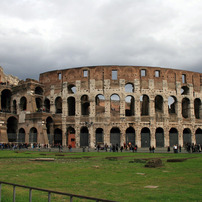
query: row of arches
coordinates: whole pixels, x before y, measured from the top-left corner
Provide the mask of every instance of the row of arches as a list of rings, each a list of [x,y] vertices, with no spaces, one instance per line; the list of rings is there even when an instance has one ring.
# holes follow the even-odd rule
[[[118,144],[120,147],[121,139],[124,139],[126,144],[130,143],[134,145],[139,141],[141,142],[141,147],[147,147],[151,146],[151,134],[150,129],[146,127],[141,129],[140,136],[140,140],[137,140],[135,128],[131,127],[127,128],[125,132],[125,137],[123,138],[120,129],[117,127],[113,127],[110,131],[110,144]],[[17,119],[14,117],[10,117],[7,122],[7,126],[8,142],[25,142],[25,130],[22,128],[20,128],[17,133]],[[53,121],[51,117],[48,117],[46,121],[46,125],[49,144],[63,144],[62,135],[62,130],[59,128],[53,129]],[[79,134],[80,142],[81,147],[85,146],[89,146],[90,142],[90,136],[89,131],[87,127],[82,127]],[[159,127],[155,132],[155,141],[156,147],[165,147],[165,140],[164,129]],[[169,131],[169,145],[172,146],[179,143],[179,138],[180,134],[176,128],[171,128]],[[76,143],[75,140],[75,129],[72,127],[68,127],[66,133],[66,145],[72,144],[74,148]],[[191,144],[193,141],[193,134],[189,128],[185,128],[182,133],[183,145],[187,144],[187,143]],[[97,128],[95,131],[95,144],[102,143],[106,142],[103,128]],[[32,127],[29,131],[29,143],[38,143],[38,132],[36,128]],[[195,131],[195,140],[196,144],[202,144],[202,131],[200,128]]]

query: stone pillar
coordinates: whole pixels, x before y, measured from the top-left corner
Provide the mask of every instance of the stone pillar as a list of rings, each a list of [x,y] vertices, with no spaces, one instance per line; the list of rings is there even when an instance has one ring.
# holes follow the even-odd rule
[[[178,126],[178,144],[182,146],[183,144],[183,128],[179,128]]]
[[[139,149],[140,147],[141,149],[141,127],[138,127],[136,130],[136,134],[135,138],[136,136],[135,141],[137,145]]]
[[[67,139],[66,130],[66,116],[62,116],[62,145],[65,146],[66,146]]]
[[[155,132],[155,128],[151,127],[153,128],[150,128],[150,137],[151,139],[150,146],[154,146],[156,149],[156,145]]]
[[[140,122],[141,120],[141,110],[140,101],[140,97],[138,94],[135,98],[135,120],[136,122]]]
[[[165,128],[164,133],[164,147],[166,147],[170,146],[169,137],[169,133],[168,128]]]
[[[55,103],[54,90],[54,85],[51,85],[50,96],[50,112],[54,114],[55,114],[55,110],[56,112],[55,107]]]

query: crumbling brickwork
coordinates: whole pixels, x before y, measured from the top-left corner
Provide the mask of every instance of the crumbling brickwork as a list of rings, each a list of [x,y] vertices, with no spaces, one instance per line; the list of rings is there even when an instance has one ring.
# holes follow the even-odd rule
[[[74,147],[81,147],[86,146],[93,147],[97,144],[132,144],[141,147],[163,147],[172,146],[176,144],[183,146],[187,143],[202,144],[202,74],[188,71],[155,67],[133,66],[93,66],[51,71],[40,74],[39,81],[28,79],[24,82],[20,82],[17,86],[1,86],[1,109],[0,142],[4,142],[8,141],[47,144],[54,144],[71,145]]]

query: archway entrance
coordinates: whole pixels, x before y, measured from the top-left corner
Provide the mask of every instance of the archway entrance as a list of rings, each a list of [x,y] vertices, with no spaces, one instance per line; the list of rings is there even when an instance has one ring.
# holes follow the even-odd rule
[[[127,146],[130,142],[132,145],[135,145],[135,132],[134,128],[130,127],[128,129],[127,127],[126,134],[126,144]]]
[[[119,147],[120,145],[120,129],[118,128],[112,128],[110,132],[110,143],[113,145],[117,145],[117,143]]]
[[[83,127],[82,129],[81,127],[80,134],[80,147],[90,146],[89,145],[89,132],[87,127]]]
[[[183,145],[186,145],[191,144],[192,140],[191,139],[191,132],[189,128],[187,128],[183,130]]]
[[[162,128],[158,128],[157,127],[155,136],[156,142],[156,147],[164,147],[164,130]]]
[[[57,145],[62,145],[62,130],[58,128],[54,130],[54,144]]]
[[[141,131],[141,147],[150,147],[150,132],[149,128],[143,128]]]
[[[18,122],[16,118],[14,117],[10,117],[9,119],[8,117],[7,124],[7,128],[8,142],[17,142],[17,134]]]
[[[97,128],[96,131],[96,143],[95,141],[96,145],[100,144],[104,144],[103,131],[103,129],[101,128]]]
[[[169,135],[170,147],[173,147],[174,145],[178,145],[178,133],[177,129],[173,128],[171,128],[169,132]]]
[[[73,127],[69,127],[68,129],[67,127],[67,146],[71,145],[73,149],[74,148],[76,147],[75,133],[75,129]]]

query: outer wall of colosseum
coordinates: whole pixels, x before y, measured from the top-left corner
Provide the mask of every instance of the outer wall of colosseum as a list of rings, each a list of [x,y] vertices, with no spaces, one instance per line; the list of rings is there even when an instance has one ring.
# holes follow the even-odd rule
[[[80,147],[87,146],[94,147],[97,143],[117,144],[121,145],[130,143],[139,147],[163,147],[172,146],[176,144],[184,146],[187,143],[202,144],[202,74],[194,72],[154,67],[130,66],[94,66],[52,71],[40,74],[39,81],[29,79],[20,82],[17,86],[1,85],[0,142],[21,142],[47,144],[54,144],[71,145],[74,147]]]

